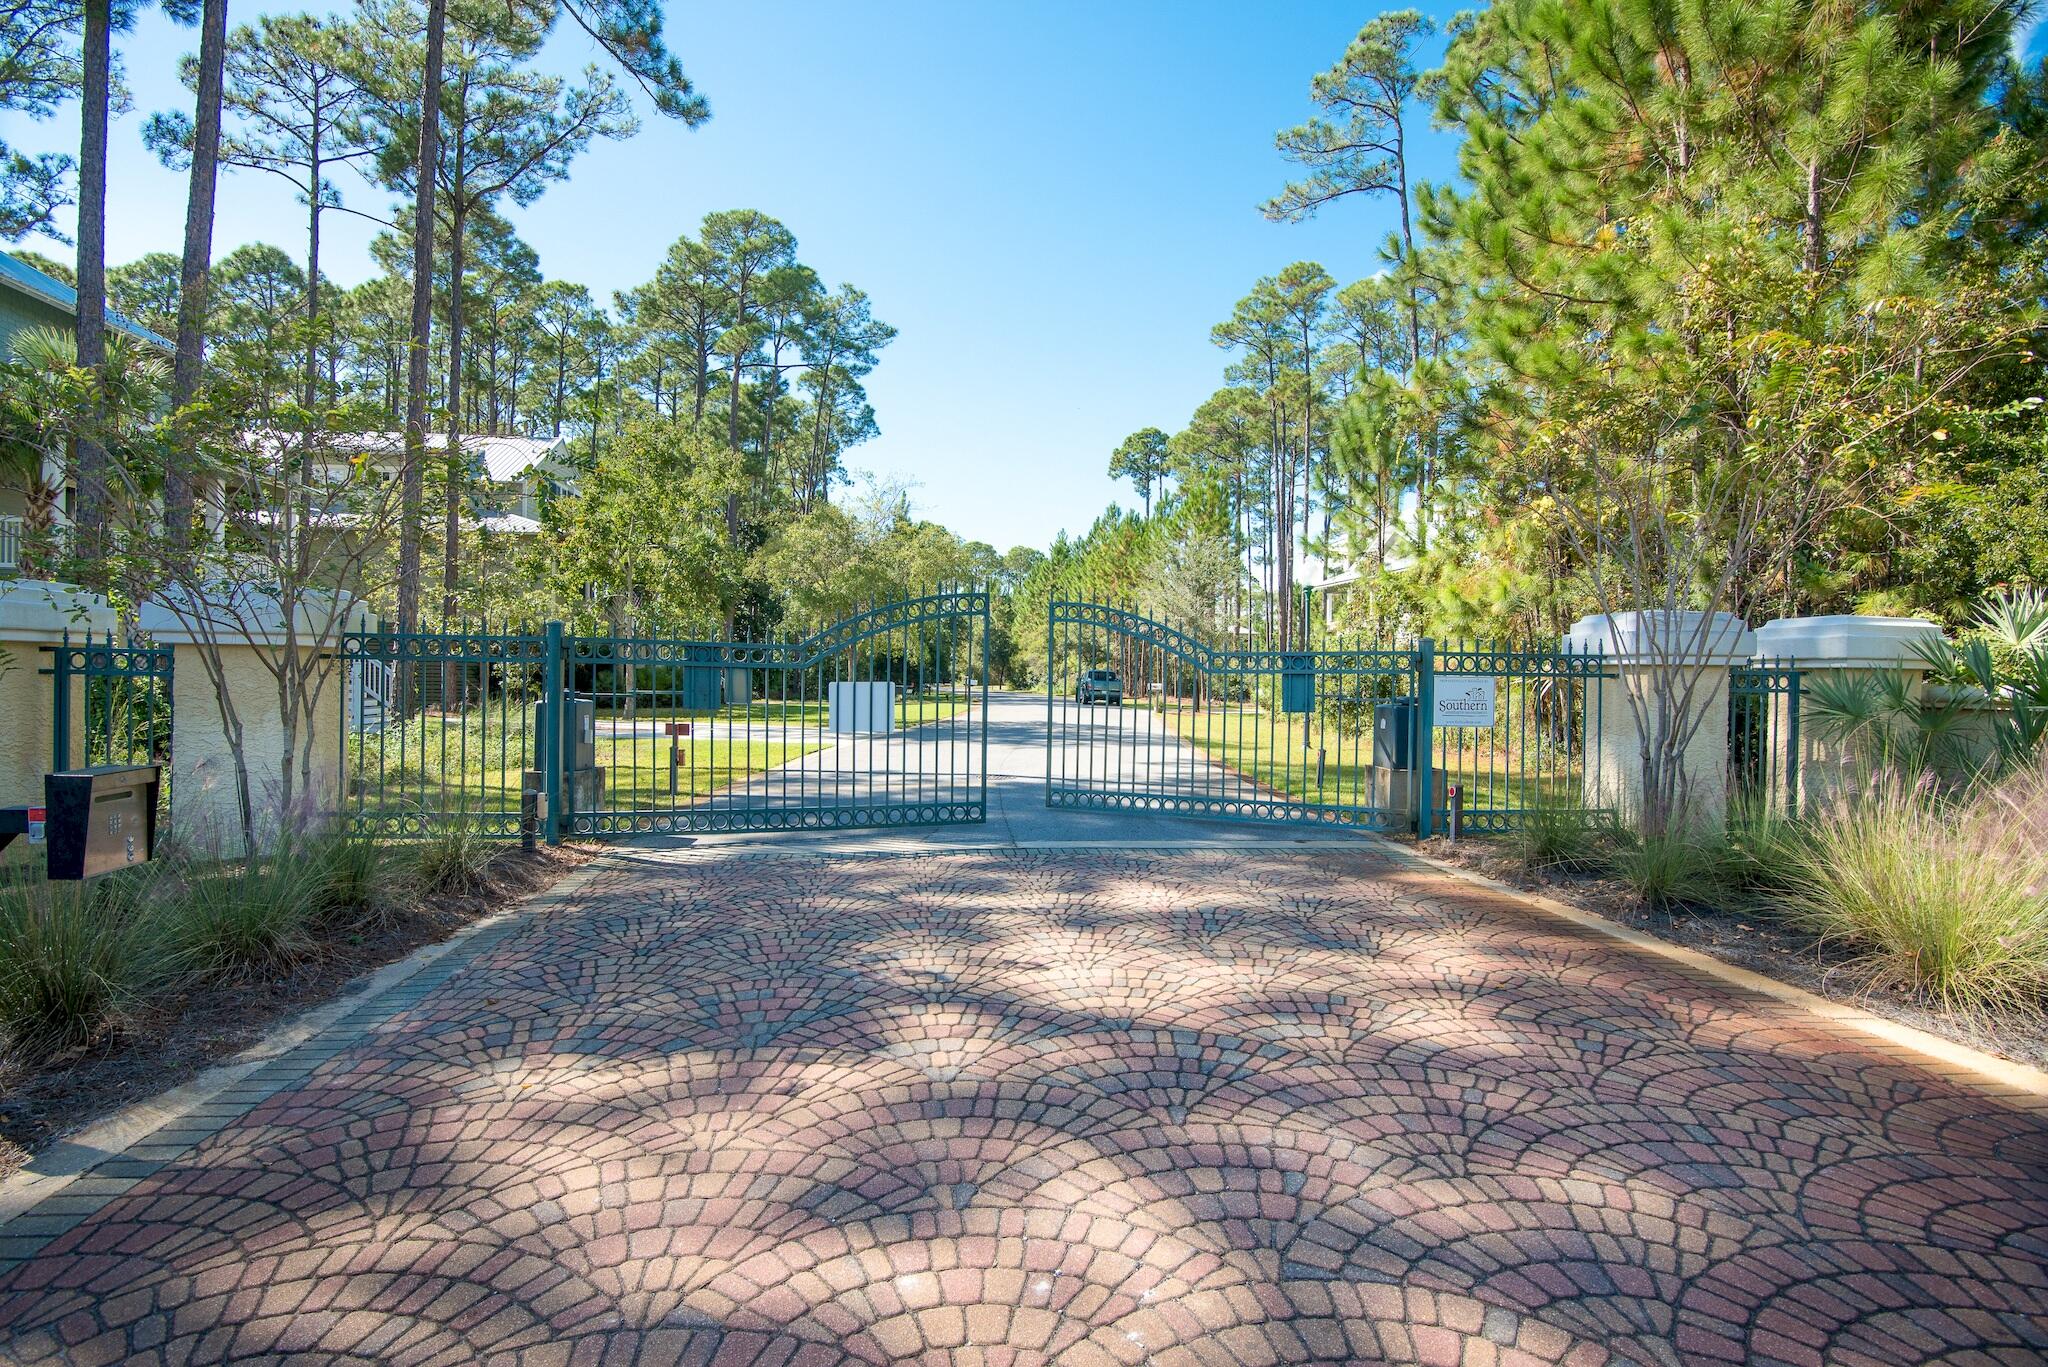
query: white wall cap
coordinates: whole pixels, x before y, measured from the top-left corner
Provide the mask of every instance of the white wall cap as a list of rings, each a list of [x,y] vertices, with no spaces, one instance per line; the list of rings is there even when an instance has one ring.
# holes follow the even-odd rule
[[[1578,653],[1597,653],[1617,664],[1686,666],[1746,662],[1754,655],[1754,633],[1734,614],[1655,610],[1589,614],[1576,621],[1562,639],[1565,650]]]
[[[223,646],[279,647],[286,643],[285,608],[275,596],[254,587],[232,586],[198,599],[176,589],[141,605],[137,626],[159,644],[177,646],[213,642]],[[364,629],[370,622],[366,603],[352,595],[309,590],[291,605],[296,640],[303,646],[330,645],[340,631]]]
[[[1885,669],[1924,668],[1924,662],[1916,647],[1938,643],[1944,638],[1940,625],[1923,619],[1837,615],[1775,619],[1755,632],[1758,659],[1790,661],[1800,666]]]
[[[75,639],[82,639],[87,633],[104,634],[118,626],[118,615],[103,597],[73,585],[49,581],[17,579],[0,581],[0,642],[23,642],[35,644],[61,644],[67,631]]]

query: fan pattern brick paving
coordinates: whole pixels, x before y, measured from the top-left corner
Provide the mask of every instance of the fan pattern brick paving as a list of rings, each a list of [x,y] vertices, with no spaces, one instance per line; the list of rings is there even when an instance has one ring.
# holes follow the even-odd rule
[[[1596,1363],[2038,1363],[2048,1351],[2048,1129],[2041,1118],[1817,1021],[1546,919],[1511,899],[1372,854],[1269,850],[990,852],[858,858],[720,858],[637,850],[345,1051],[104,1205],[0,1281],[0,1350],[17,1360],[639,1363]]]

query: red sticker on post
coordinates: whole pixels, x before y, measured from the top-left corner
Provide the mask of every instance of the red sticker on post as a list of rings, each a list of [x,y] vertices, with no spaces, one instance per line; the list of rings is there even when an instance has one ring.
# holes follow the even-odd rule
[[[29,807],[27,811],[27,838],[31,844],[44,843],[46,828],[46,807]]]

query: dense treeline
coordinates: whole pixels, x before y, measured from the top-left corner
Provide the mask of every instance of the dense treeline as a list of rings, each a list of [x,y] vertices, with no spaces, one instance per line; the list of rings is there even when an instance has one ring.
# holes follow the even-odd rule
[[[512,612],[603,621],[622,631],[707,623],[758,631],[931,579],[987,576],[993,553],[912,518],[899,490],[836,507],[829,496],[848,481],[844,454],[879,430],[863,384],[895,333],[854,285],[830,285],[800,259],[792,230],[756,209],[715,212],[677,240],[640,285],[608,299],[547,274],[506,215],[560,184],[593,141],[631,137],[642,105],[694,125],[710,112],[662,44],[659,8],[634,0],[361,0],[347,16],[269,15],[227,30],[221,0],[172,8],[201,27],[200,51],[181,62],[193,108],[150,114],[143,140],[193,185],[185,246],[109,267],[103,253],[104,128],[114,86],[92,53],[116,48],[138,7],[26,4],[1,10],[0,106],[48,118],[66,97],[82,102],[82,157],[20,158],[0,148],[7,236],[51,229],[65,204],[80,205],[76,260],[26,259],[84,290],[76,356],[46,338],[9,359],[8,472],[31,487],[33,563],[135,594],[146,589],[157,537],[130,556],[105,527],[139,504],[163,510],[172,550],[188,539],[207,485],[235,475],[237,431],[298,433],[306,451],[347,432],[404,432],[403,499],[377,516],[395,562],[353,565],[375,602],[407,621]],[[511,541],[478,530],[488,491],[464,440],[503,435],[564,439],[573,477],[543,491],[541,536]],[[212,185],[221,172],[275,179],[305,208],[301,240],[211,250]],[[322,240],[338,213],[382,223],[371,249],[380,274],[351,287],[327,277]],[[92,279],[103,278],[105,307],[176,342],[176,367],[159,367],[145,348],[94,342]],[[541,46],[564,24],[591,35],[608,61],[569,80],[537,68]],[[62,449],[78,487],[77,532],[61,564],[44,452]],[[258,548],[274,559],[296,554],[274,536]]]
[[[1297,568],[1316,550],[1360,573],[1343,598],[1343,624],[1369,630],[1549,637],[1590,609],[1689,607],[1746,613],[1923,612],[1958,620],[1986,589],[2048,577],[2048,486],[2038,338],[2048,90],[2013,57],[2014,11],[1986,1],[1852,8],[1793,2],[1750,6],[1504,0],[1454,22],[1439,66],[1422,69],[1433,25],[1411,11],[1376,18],[1310,91],[1322,115],[1278,136],[1279,150],[1307,173],[1264,207],[1274,219],[1296,219],[1360,194],[1399,206],[1382,274],[1340,289],[1318,265],[1300,262],[1259,281],[1213,336],[1231,354],[1224,385],[1172,434],[1145,428],[1114,451],[1110,472],[1133,479],[1146,513],[1109,512],[1079,543],[1057,545],[1040,578],[1142,598],[1171,581],[1190,544],[1184,501],[1222,502],[1219,531],[1237,562],[1224,595],[1237,628],[1260,638],[1299,639]],[[1426,116],[1461,135],[1457,186],[1411,179],[1409,131]]]

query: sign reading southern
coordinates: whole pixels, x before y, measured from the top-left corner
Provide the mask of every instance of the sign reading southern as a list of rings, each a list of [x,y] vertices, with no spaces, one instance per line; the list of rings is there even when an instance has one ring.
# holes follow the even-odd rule
[[[1459,728],[1491,728],[1495,723],[1497,680],[1491,677],[1447,677],[1439,675],[1435,682],[1433,726]]]

